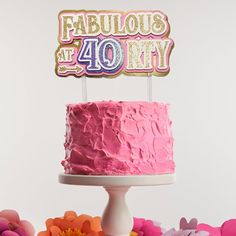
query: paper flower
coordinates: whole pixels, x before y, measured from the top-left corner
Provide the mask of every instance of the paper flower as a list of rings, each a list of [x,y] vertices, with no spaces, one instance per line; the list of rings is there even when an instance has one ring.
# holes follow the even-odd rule
[[[177,231],[173,228],[163,234],[163,236],[209,236],[209,232],[205,231],[203,231],[197,230],[198,220],[194,218],[187,222],[186,218],[182,217],[179,224],[180,230]]]
[[[31,223],[25,220],[20,220],[20,218],[18,214],[15,210],[2,210],[4,211],[0,211],[0,235],[3,236],[33,236],[35,232],[34,229],[34,228]]]
[[[132,232],[135,236],[134,232],[138,236],[160,236],[162,235],[162,231],[160,227],[154,224],[154,222],[150,220],[146,220],[142,218],[134,218],[134,224]]]
[[[172,229],[168,231],[163,234],[163,236],[209,236],[209,233],[204,231],[200,231],[196,232],[198,231],[188,230],[180,230],[176,231],[175,229]]]
[[[92,217],[88,215],[78,215],[73,211],[66,211],[63,217],[59,217],[55,218],[54,219],[50,218],[46,220],[46,231],[42,231],[38,233],[38,236],[104,236],[104,233],[102,232],[101,225],[101,218],[99,217]]]
[[[221,235],[224,236],[235,236],[236,234],[236,219],[232,219],[227,221],[226,221],[222,224],[221,229]]]
[[[207,224],[206,224],[200,223],[202,224],[198,224],[197,227],[197,231],[205,231],[209,233],[209,236],[221,236],[220,227],[213,227]],[[230,235],[226,235],[224,236],[228,236]]]
[[[192,218],[188,223],[186,219],[187,218],[182,217],[180,220],[179,227],[181,230],[196,230],[198,222],[196,218]]]

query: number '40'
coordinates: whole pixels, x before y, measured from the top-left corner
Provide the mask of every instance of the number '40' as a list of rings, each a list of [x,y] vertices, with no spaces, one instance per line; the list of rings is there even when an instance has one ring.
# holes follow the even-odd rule
[[[96,38],[88,38],[83,40],[83,43],[77,59],[79,63],[88,65],[87,66],[87,72],[93,74],[104,72],[110,73],[114,73],[120,69],[123,64],[124,60],[124,54],[123,49],[121,46],[120,42],[114,39],[104,39],[100,40]]]

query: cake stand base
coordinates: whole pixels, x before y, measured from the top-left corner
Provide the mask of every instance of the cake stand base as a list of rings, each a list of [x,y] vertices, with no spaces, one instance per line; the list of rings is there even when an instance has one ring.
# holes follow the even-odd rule
[[[140,176],[95,176],[77,175],[59,174],[59,182],[63,184],[76,185],[99,186],[103,186],[107,192],[109,196],[108,203],[104,211],[102,218],[102,228],[106,236],[129,236],[133,226],[133,218],[130,213],[128,209],[127,205],[125,201],[125,196],[131,186],[143,186],[164,185],[171,184],[175,182],[175,174],[148,175]]]

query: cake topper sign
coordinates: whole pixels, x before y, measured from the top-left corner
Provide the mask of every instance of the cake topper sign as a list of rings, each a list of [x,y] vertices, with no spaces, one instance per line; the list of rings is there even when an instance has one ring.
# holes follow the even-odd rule
[[[59,13],[59,34],[58,38],[59,44],[55,54],[56,64],[56,75],[63,77],[72,75],[76,77],[86,76],[95,77],[101,76],[106,77],[115,77],[122,73],[129,75],[147,75],[147,73],[152,75],[161,76],[167,75],[170,69],[169,62],[169,57],[174,44],[172,39],[168,38],[170,29],[166,16],[161,11],[141,11],[127,12],[105,11],[93,11],[77,10],[79,11],[68,10]]]

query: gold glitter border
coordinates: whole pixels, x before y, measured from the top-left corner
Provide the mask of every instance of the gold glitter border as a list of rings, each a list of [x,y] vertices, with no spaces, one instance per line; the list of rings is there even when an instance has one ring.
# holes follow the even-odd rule
[[[79,78],[79,79],[84,76],[88,78],[98,79],[102,78],[109,79],[114,79],[123,74],[123,75],[128,76],[142,77],[146,77],[150,75],[157,77],[161,77],[161,78],[166,76],[170,73],[170,69],[167,71],[162,73],[154,71],[155,72],[134,73],[126,72],[123,70],[118,73],[114,75],[87,75],[86,73],[80,76],[76,76],[75,74],[66,75],[64,76],[60,74],[59,76],[58,71],[58,69],[57,54],[61,47],[69,47],[73,46],[77,47],[79,46],[74,43],[70,44],[61,44],[59,39],[60,25],[59,23],[58,26],[58,35],[57,39],[59,44],[55,52],[55,73],[58,77],[62,78],[69,77]],[[159,12],[165,16],[165,19],[168,24],[168,30],[166,33],[166,37],[163,39],[170,39],[169,37],[171,29],[171,27],[169,23],[168,16],[161,11],[159,10],[137,10],[129,11],[109,10],[88,10],[82,9],[80,10],[63,10],[58,13],[58,20],[60,23],[60,15],[64,13],[72,13],[70,12],[79,13],[81,12],[86,13],[97,13],[101,12],[110,13],[115,13],[126,14],[130,13],[149,12]],[[175,45],[174,41],[172,40],[173,43],[169,53],[169,60],[170,62],[170,57]]]

